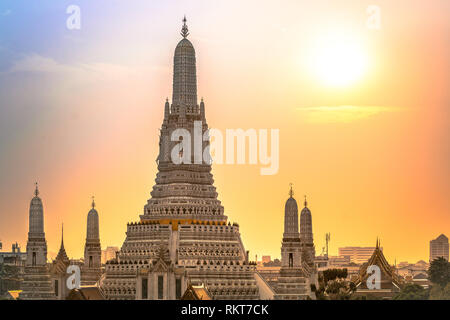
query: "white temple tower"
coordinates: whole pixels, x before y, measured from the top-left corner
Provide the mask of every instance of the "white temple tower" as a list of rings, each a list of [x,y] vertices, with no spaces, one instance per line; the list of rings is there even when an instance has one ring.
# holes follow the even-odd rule
[[[47,264],[47,245],[44,230],[44,218],[42,201],[39,197],[39,190],[36,182],[35,195],[30,202],[29,217],[29,228],[27,246],[27,257],[25,269],[24,280],[22,284],[22,292],[20,295],[20,299],[36,300],[51,299],[55,298]]]
[[[189,34],[185,18],[181,32],[182,38],[176,47],[174,57],[173,91],[172,104],[167,100],[164,106],[164,117],[160,132],[160,151],[157,159],[158,171],[151,195],[138,222],[127,224],[126,239],[116,259],[107,262],[105,277],[102,282],[102,289],[108,299],[151,299],[155,300],[180,299],[189,284],[205,285],[213,299],[257,299],[261,296],[255,279],[256,267],[254,263],[248,261],[248,255],[241,240],[238,224],[229,222],[217,194],[211,170],[211,164],[198,159],[210,142],[202,140],[202,136],[208,129],[205,116],[205,105],[202,99],[200,106],[197,101],[196,60],[194,47],[187,38]],[[192,148],[181,148],[179,142],[171,141],[171,134],[178,129],[183,129],[191,133],[191,138],[199,134],[201,143],[197,145],[193,140],[184,142]],[[179,165],[171,156],[172,152],[184,161]],[[200,123],[199,129],[195,129],[195,122]]]
[[[88,213],[87,220],[87,224],[86,239],[84,255],[84,264],[81,269],[81,285],[83,286],[94,285],[99,279],[101,275],[101,248],[99,232],[99,218],[97,210],[95,208],[95,202],[93,197],[92,202],[92,208]]]

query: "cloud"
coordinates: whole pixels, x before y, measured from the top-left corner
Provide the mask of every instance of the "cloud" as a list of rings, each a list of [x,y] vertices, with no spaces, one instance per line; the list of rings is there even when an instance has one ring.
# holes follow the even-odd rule
[[[374,106],[356,106],[347,105],[343,106],[326,106],[310,107],[298,108],[297,110],[305,113],[305,117],[308,122],[319,123],[347,123],[359,120],[373,116],[381,113],[393,111],[398,109],[392,107]]]
[[[121,78],[133,76],[141,76],[142,72],[140,68],[132,68],[124,65],[101,63],[88,63],[90,64],[77,63],[69,64],[61,63],[52,58],[42,56],[38,54],[29,54],[13,62],[10,68],[2,74],[19,73],[41,73],[58,76],[58,75],[70,78],[87,77],[97,79],[110,79]]]
[[[8,9],[0,13],[1,16],[9,16],[12,12],[12,10]]]

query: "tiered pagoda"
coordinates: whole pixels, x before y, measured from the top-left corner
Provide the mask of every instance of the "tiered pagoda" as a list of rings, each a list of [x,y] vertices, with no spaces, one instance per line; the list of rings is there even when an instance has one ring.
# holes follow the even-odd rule
[[[298,208],[291,185],[288,199],[285,205],[284,226],[284,230],[281,251],[281,266],[278,279],[275,288],[276,294],[274,299],[283,300],[302,300],[314,297],[311,291],[311,282],[315,275],[314,268],[314,260],[312,260],[312,265],[310,265],[309,257],[311,253],[310,250],[314,250],[312,235],[312,230],[311,217],[306,220],[303,216],[303,223],[309,222],[307,226],[300,227],[301,233],[299,233],[299,227]],[[303,210],[301,214],[307,214]]]
[[[106,272],[101,286],[107,299],[180,299],[189,285],[207,287],[212,299],[260,299],[258,284],[255,279],[256,265],[248,260],[248,255],[241,240],[238,224],[229,222],[217,194],[211,170],[211,163],[198,158],[198,149],[201,155],[209,143],[209,138],[199,146],[191,139],[191,150],[183,150],[178,141],[172,141],[171,137],[177,129],[183,129],[191,133],[191,137],[195,136],[194,122],[200,123],[200,138],[208,129],[205,114],[205,102],[197,102],[196,60],[194,47],[187,38],[189,34],[185,18],[181,32],[182,38],[175,50],[173,76],[173,94],[171,103],[167,100],[164,107],[164,116],[159,139],[158,171],[151,195],[138,222],[127,224],[126,238],[116,259],[109,261],[106,265]],[[174,154],[185,160],[177,162],[174,158]]]

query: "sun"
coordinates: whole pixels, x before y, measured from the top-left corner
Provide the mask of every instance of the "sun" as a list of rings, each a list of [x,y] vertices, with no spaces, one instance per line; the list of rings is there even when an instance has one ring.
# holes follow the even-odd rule
[[[318,39],[313,55],[311,66],[316,77],[325,85],[339,87],[348,86],[361,79],[367,69],[367,54],[357,39],[349,37],[333,35],[334,36],[323,37]]]

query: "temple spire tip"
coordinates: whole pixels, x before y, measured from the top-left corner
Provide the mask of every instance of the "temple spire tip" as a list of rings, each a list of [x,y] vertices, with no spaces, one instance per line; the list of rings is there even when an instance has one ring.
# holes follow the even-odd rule
[[[182,19],[183,24],[181,32],[181,35],[184,37],[182,38],[187,38],[188,34],[189,36],[189,31],[186,23],[187,21],[185,14],[183,19],[183,21]]]
[[[290,185],[289,196],[292,198],[294,194],[293,187],[293,183],[288,184]]]

